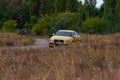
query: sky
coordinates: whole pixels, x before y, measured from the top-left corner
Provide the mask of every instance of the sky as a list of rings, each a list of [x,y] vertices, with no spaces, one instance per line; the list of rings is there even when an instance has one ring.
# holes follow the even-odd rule
[[[97,5],[95,6],[99,8],[103,2],[103,0],[97,0]],[[85,1],[83,0],[78,0],[83,2]]]

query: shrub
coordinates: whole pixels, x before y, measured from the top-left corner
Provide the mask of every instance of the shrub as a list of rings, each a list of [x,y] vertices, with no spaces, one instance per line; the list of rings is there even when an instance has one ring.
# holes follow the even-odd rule
[[[37,24],[36,24],[32,27],[32,31],[36,34],[41,35],[50,35],[54,32],[55,32],[60,29],[71,29],[75,30],[80,31],[79,28],[80,30],[78,23],[79,25],[78,20],[80,19],[78,14],[76,13],[65,12],[65,13],[54,14],[43,18],[40,18]]]
[[[106,33],[108,28],[108,22],[105,20],[101,18],[96,17],[96,18],[87,19],[84,23],[83,21],[82,30],[83,32],[92,33]]]
[[[36,35],[47,35],[48,31],[47,24],[46,20],[43,18],[44,19],[40,19],[39,22],[32,27],[32,32]]]
[[[24,24],[25,28],[26,31],[24,31],[26,35],[27,34],[32,34],[32,26],[36,24],[38,20],[38,17],[34,16],[31,16],[30,20],[28,21],[30,22],[26,22],[25,26]]]
[[[24,25],[26,29],[32,28],[33,25],[37,23],[38,19],[39,18],[35,16],[31,16],[31,17],[28,23],[27,21],[25,25]]]
[[[2,32],[15,32],[16,30],[16,26],[17,24],[15,20],[8,20],[4,22],[3,25],[2,30],[1,28]]]

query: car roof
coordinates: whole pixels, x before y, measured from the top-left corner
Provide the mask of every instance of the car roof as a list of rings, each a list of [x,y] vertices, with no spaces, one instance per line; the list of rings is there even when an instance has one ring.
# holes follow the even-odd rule
[[[73,30],[60,30],[58,31],[70,32],[76,32]]]

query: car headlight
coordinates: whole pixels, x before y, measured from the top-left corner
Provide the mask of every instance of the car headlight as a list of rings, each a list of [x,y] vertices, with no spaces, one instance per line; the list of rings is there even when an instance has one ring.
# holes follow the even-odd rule
[[[50,39],[49,41],[50,43],[54,43],[54,40]]]
[[[71,42],[71,40],[65,40],[65,42]]]

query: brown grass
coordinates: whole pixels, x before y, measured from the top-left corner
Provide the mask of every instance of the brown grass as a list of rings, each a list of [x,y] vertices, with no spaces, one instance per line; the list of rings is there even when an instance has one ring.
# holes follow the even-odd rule
[[[24,36],[18,35],[14,33],[0,33],[0,47],[4,47],[13,46],[24,46],[28,45],[33,44],[34,40],[33,42],[33,37],[28,36]]]
[[[20,48],[16,48],[12,49],[8,48],[0,48],[0,80],[120,80],[120,49],[119,44],[120,34],[115,34],[113,35],[103,35],[105,36],[97,35],[82,35],[83,41],[85,45],[79,47],[73,46],[64,46],[53,48],[24,48],[26,49]]]
[[[120,34],[118,33],[114,34],[104,35],[96,35],[82,34],[81,38],[82,36],[82,41],[85,43],[89,45],[97,48],[98,47],[107,47],[105,46],[114,47],[120,47]]]

